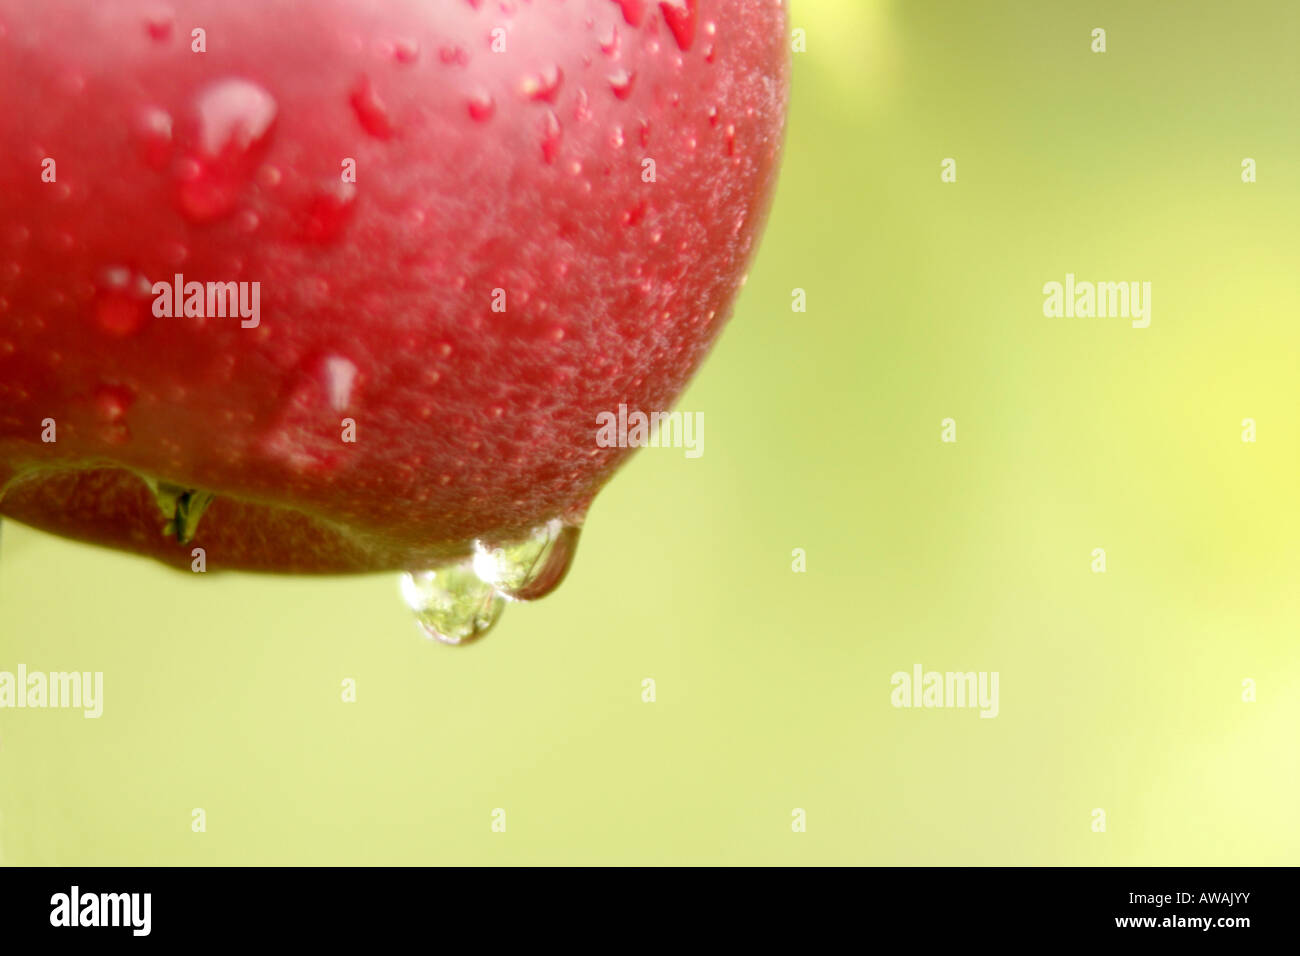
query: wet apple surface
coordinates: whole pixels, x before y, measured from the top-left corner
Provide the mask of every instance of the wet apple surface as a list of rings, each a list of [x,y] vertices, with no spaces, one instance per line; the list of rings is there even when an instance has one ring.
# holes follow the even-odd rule
[[[184,2],[0,1],[0,156],[0,514],[58,534],[148,555],[171,565],[297,573],[409,570],[408,599],[426,609],[466,603],[458,577],[477,582],[459,619],[493,617],[503,600],[538,596],[561,578],[592,497],[630,451],[596,442],[598,417],[619,408],[670,409],[721,330],[755,249],[779,165],[788,82],[784,4],[738,0],[495,2]]]

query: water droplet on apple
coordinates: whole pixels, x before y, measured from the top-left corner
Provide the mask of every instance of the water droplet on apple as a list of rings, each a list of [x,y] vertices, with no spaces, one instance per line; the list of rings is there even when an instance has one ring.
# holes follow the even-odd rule
[[[575,554],[580,531],[579,526],[567,524],[558,518],[538,527],[528,536],[517,541],[498,544],[476,541],[472,565],[479,578],[494,587],[499,594],[511,601],[529,601],[545,597],[559,585],[567,573]]]
[[[147,107],[140,112],[136,127],[145,162],[155,169],[161,169],[166,166],[171,154],[173,138],[173,119],[167,111],[157,107]]]
[[[319,372],[324,389],[331,407],[335,412],[342,412],[350,406],[353,388],[358,372],[357,366],[347,358],[336,355],[328,355],[321,361]]]
[[[199,124],[198,141],[202,153],[211,159],[235,160],[243,157],[268,136],[277,114],[278,106],[273,96],[257,83],[241,78],[228,78],[209,85],[202,90],[195,101]]]
[[[497,622],[507,601],[535,601],[551,593],[563,580],[573,562],[581,526],[556,517],[521,538],[502,542],[475,541],[473,556],[430,570],[402,575],[401,590],[425,634],[446,644],[465,644],[482,636]]]
[[[224,216],[233,210],[239,197],[243,180],[251,174],[253,157],[267,141],[278,110],[276,100],[258,84],[238,77],[216,81],[203,89],[194,102],[197,118],[197,154],[185,157],[175,167],[178,206],[182,214],[193,223],[205,223]]]
[[[467,559],[431,570],[403,574],[401,581],[401,591],[407,604],[415,614],[417,624],[427,637],[451,645],[467,644],[484,636],[500,617],[505,601],[490,584],[483,582],[474,571],[472,560]]]
[[[365,131],[376,138],[386,140],[394,135],[394,126],[385,103],[381,100],[369,77],[361,76],[350,95],[350,102],[359,122]]]
[[[644,14],[644,0],[614,0],[619,6],[627,23],[634,27],[639,27],[642,21]]]
[[[158,42],[164,42],[168,40],[172,33],[174,21],[174,15],[171,10],[164,8],[159,8],[148,12],[145,22],[146,31],[150,38]]]
[[[485,91],[479,91],[468,98],[467,105],[469,114],[474,121],[481,122],[486,122],[493,114],[495,110],[495,102],[492,96]]]
[[[562,128],[558,118],[553,111],[548,111],[543,123],[543,130],[542,147],[543,155],[547,163],[554,163],[559,151],[562,135]]]
[[[563,72],[557,64],[549,64],[538,72],[525,77],[520,84],[520,92],[529,99],[554,103],[563,80]]]
[[[351,183],[332,182],[315,193],[306,209],[301,231],[302,239],[314,242],[324,242],[335,238],[341,233],[353,214],[357,190],[356,185]]]
[[[417,61],[420,53],[420,46],[418,40],[411,38],[400,38],[393,43],[393,57],[398,63],[409,64]]]
[[[617,57],[620,45],[620,36],[616,25],[611,24],[609,31],[598,40],[602,51],[605,55],[613,59]]]
[[[135,398],[133,391],[129,387],[103,384],[94,389],[93,404],[98,418],[106,424],[115,425],[122,422]]]
[[[697,0],[660,0],[660,8],[664,18],[679,48],[683,51],[688,51],[693,43],[697,21]]]
[[[146,277],[125,267],[115,266],[103,271],[96,286],[93,314],[98,327],[112,336],[123,338],[138,334],[151,319],[151,285]]]
[[[469,52],[459,45],[445,45],[439,49],[439,59],[443,64],[451,66],[464,66],[468,64],[469,60]]]
[[[609,76],[610,86],[617,99],[626,100],[631,94],[635,79],[635,73],[621,68]]]

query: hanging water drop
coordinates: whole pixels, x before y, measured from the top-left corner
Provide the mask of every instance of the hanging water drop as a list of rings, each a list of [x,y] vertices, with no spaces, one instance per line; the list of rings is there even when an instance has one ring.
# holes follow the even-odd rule
[[[528,601],[540,599],[553,591],[565,577],[574,557],[580,530],[577,526],[567,525],[559,519],[554,519],[536,529],[525,539],[496,546],[480,541],[476,541],[473,567],[479,578],[496,589],[499,594],[512,601]]]
[[[485,634],[498,621],[506,601],[533,601],[549,595],[563,580],[573,562],[581,527],[556,518],[540,526],[522,538],[504,542],[475,541],[473,556],[429,571],[403,574],[401,590],[425,635],[444,643],[456,645],[472,642]]]
[[[431,570],[404,574],[401,579],[401,591],[406,602],[415,614],[418,625],[427,637],[451,645],[470,643],[486,634],[500,617],[505,601],[493,588],[478,577],[469,559]]]

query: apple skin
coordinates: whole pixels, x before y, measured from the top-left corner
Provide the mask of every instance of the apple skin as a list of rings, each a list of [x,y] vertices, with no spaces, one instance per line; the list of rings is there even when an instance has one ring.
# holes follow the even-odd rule
[[[0,371],[0,514],[55,533],[191,567],[191,548],[204,547],[209,568],[322,574],[428,567],[466,552],[475,538],[508,540],[556,516],[580,524],[592,497],[630,451],[596,446],[596,415],[622,405],[647,411],[670,409],[720,332],[756,247],[779,167],[788,89],[787,13],[781,0],[392,0],[197,0],[166,5],[150,0],[0,0]],[[238,317],[155,316],[151,285],[183,281],[260,283],[260,324],[247,329]],[[216,495],[189,543],[163,533],[164,518],[142,476]],[[343,182],[344,161],[355,160],[355,183]],[[42,181],[46,158],[55,160],[55,181]],[[204,30],[205,53],[193,51],[195,28]],[[57,441],[41,440],[50,419]]]

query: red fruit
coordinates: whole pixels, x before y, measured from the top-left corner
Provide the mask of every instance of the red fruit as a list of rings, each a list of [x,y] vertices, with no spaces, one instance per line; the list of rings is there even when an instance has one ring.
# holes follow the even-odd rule
[[[556,518],[573,525],[629,449],[596,446],[596,415],[622,405],[647,411],[669,409],[717,336],[754,250],[777,170],[787,93],[786,14],[779,0],[399,0],[196,0],[167,7],[156,0],[0,0],[0,488],[0,512],[37,527],[190,567],[192,547],[205,548],[208,567],[320,573],[430,567],[468,551],[474,538],[508,541]],[[243,283],[249,318],[158,314],[177,273],[188,283]]]

